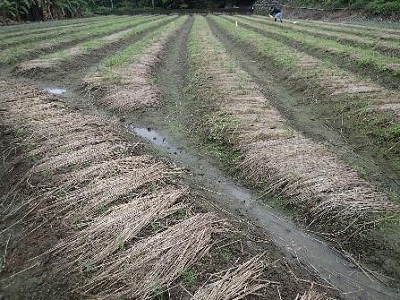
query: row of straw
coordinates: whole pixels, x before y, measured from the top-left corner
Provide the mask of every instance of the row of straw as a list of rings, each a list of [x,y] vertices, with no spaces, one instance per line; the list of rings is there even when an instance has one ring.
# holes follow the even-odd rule
[[[97,117],[70,112],[65,105],[54,97],[44,94],[29,86],[18,86],[10,81],[0,80],[1,125],[17,132],[23,127],[25,134],[18,137],[23,141],[25,154],[13,158],[15,162],[31,159],[32,168],[1,198],[1,205],[5,210],[4,218],[17,221],[43,222],[43,214],[50,223],[55,217],[67,226],[63,237],[48,252],[54,259],[54,273],[59,274],[86,274],[87,280],[72,291],[87,297],[101,299],[129,298],[134,299],[151,299],[159,289],[163,291],[172,286],[182,273],[196,263],[211,249],[214,234],[225,232],[225,223],[213,213],[192,213],[185,219],[179,218],[179,212],[190,207],[190,194],[187,189],[171,182],[178,172],[138,150],[136,144],[126,141],[114,124]],[[258,256],[249,261],[226,271],[217,281],[211,280],[196,292],[192,299],[241,299],[266,286],[258,279],[261,274],[262,264]],[[172,217],[168,227],[156,232],[151,231],[152,223]]]
[[[142,40],[137,42],[130,47],[136,46],[140,51],[131,55],[128,60],[120,65],[108,66],[101,64],[98,69],[86,75],[83,81],[84,86],[89,89],[96,90],[100,89],[102,93],[101,97],[95,98],[98,103],[114,110],[121,111],[125,111],[134,110],[146,106],[153,106],[159,104],[160,98],[160,91],[152,82],[152,74],[154,69],[161,61],[161,57],[169,40],[186,21],[186,17],[181,17],[168,26],[160,28],[150,35],[144,36]],[[114,55],[118,57],[122,52]],[[129,48],[124,51],[129,51]]]
[[[295,61],[295,65],[292,69],[289,79],[301,80],[321,88],[332,96],[333,99],[346,97],[351,102],[354,98],[359,103],[370,103],[372,109],[376,108],[385,110],[389,109],[400,116],[399,92],[395,90],[386,88],[372,80],[366,78],[362,78],[353,73],[331,65],[327,67],[324,61],[306,53],[294,49],[280,42],[275,45],[281,45],[282,50],[291,60]],[[390,60],[386,62],[376,63],[383,69],[397,72],[399,66],[394,58],[392,63]],[[341,56],[340,49],[331,47],[327,47],[325,51],[335,55]],[[282,34],[280,30],[276,31],[272,28],[265,28],[261,30],[264,34],[273,33]],[[349,56],[357,61],[361,61],[359,53],[350,53]],[[255,24],[246,19],[240,19],[243,23],[254,28]],[[253,45],[259,48],[262,44],[262,40],[252,40]],[[224,17],[232,22],[238,20],[233,17]],[[275,43],[272,39],[265,38],[264,41]],[[276,61],[282,60],[282,57],[275,56]],[[272,52],[271,55],[276,55]]]
[[[316,222],[320,224],[336,224],[334,230],[352,230],[362,228],[370,220],[378,221],[382,213],[400,213],[400,206],[392,202],[372,185],[359,177],[357,173],[323,145],[304,136],[289,126],[285,120],[276,109],[272,107],[250,76],[239,67],[218,42],[204,20],[198,20],[196,38],[202,49],[191,57],[192,63],[197,75],[205,80],[206,85],[197,88],[211,88],[220,92],[215,100],[219,108],[209,117],[215,124],[223,115],[228,124],[222,129],[227,141],[243,155],[238,167],[243,174],[275,195],[282,195],[287,202],[303,208],[310,217],[310,222]]]
[[[46,54],[34,59],[22,62],[17,66],[16,70],[18,74],[28,74],[38,70],[53,69],[84,55],[87,55],[99,49],[105,48],[111,45],[123,42],[134,36],[139,34],[145,30],[163,22],[163,18],[159,16],[141,17],[130,18],[132,19],[121,19],[123,22],[119,25],[114,22],[112,27],[103,25],[91,28],[92,32],[92,40],[86,41],[65,49],[50,54]],[[102,30],[103,26],[108,28],[106,30]]]

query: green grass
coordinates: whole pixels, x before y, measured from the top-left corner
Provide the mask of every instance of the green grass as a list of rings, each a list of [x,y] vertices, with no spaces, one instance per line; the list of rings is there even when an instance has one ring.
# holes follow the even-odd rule
[[[168,296],[165,295],[162,286],[160,284],[156,284],[152,289],[151,295],[153,299],[158,300],[167,300],[169,299]]]
[[[144,51],[152,44],[159,40],[161,36],[167,34],[180,26],[185,22],[186,18],[182,17],[177,19],[174,17],[165,17],[161,19],[151,23],[152,24],[145,24],[142,26],[137,28],[138,31],[143,31],[146,29],[150,29],[157,28],[157,29],[145,35],[143,38],[119,52],[101,61],[99,69],[99,73],[105,78],[107,78],[108,70],[112,68],[117,68],[125,64],[130,63],[134,61],[141,56]],[[159,26],[166,20],[173,21],[175,18],[175,21],[162,26]],[[113,75],[113,80],[117,80],[116,79]]]
[[[382,41],[392,41],[398,43],[398,39],[394,33],[398,32],[388,27],[386,29],[383,22],[368,22],[368,25],[356,25],[350,24],[343,22],[329,22],[317,21],[299,20],[295,20],[298,22],[295,27],[300,26],[304,28],[309,28],[313,30],[326,30],[330,32],[340,33],[345,34],[353,34],[361,36],[366,37],[376,38]],[[261,19],[265,20],[265,16],[261,18],[256,16],[255,19]]]
[[[295,68],[298,62],[298,59],[295,54],[293,50],[284,43],[276,40],[266,38],[260,34],[242,27],[236,27],[235,24],[228,20],[224,19],[220,17],[216,18],[214,16],[213,20],[224,30],[237,39],[241,40],[246,43],[254,46],[255,51],[260,55],[264,56],[268,60],[270,55],[273,55],[274,63],[280,67],[289,70]]]
[[[159,25],[159,23],[165,21],[162,19],[156,19],[156,20],[135,26],[134,28],[125,33],[115,40],[110,40],[107,36],[78,44],[74,47],[77,49],[80,49],[80,51],[71,53],[68,49],[61,51],[45,55],[40,58],[45,59],[57,59],[59,63],[65,62],[70,60],[78,55],[81,55],[106,46],[112,43],[132,37]],[[142,22],[141,20],[137,20],[137,22]]]
[[[233,254],[229,248],[223,248],[219,250],[219,254],[223,262],[228,263],[232,260],[233,256]]]
[[[182,277],[185,282],[189,284],[193,284],[196,283],[197,279],[197,274],[194,270],[190,269],[186,269],[182,274]]]
[[[28,33],[31,31],[59,27],[77,24],[85,23],[93,21],[100,21],[104,19],[117,18],[113,16],[112,17],[108,16],[99,16],[97,17],[83,18],[73,19],[59,20],[55,20],[43,22],[34,22],[30,23],[18,24],[11,26],[0,26],[0,35],[7,34],[17,33],[21,32]]]
[[[58,27],[49,28],[44,32],[40,31],[35,33],[36,32],[30,32],[29,34],[25,34],[21,36],[11,37],[9,38],[5,37],[0,40],[0,49],[14,47],[20,43],[24,43],[41,42],[52,38],[59,37],[63,35],[72,35],[70,34],[91,30],[94,28],[111,27],[115,26],[119,24],[125,24],[131,21],[127,18],[121,18],[119,19],[103,20],[99,20],[95,22],[90,22],[74,25],[76,26]]]
[[[351,45],[362,48],[375,50],[385,55],[396,57],[400,52],[400,41],[395,40],[389,41],[383,41],[381,38],[381,32],[375,36],[371,36],[367,37],[362,31],[355,33],[348,32],[344,33],[334,31],[334,27],[330,28],[324,28],[320,26],[307,26],[302,19],[301,21],[296,21],[295,25],[291,21],[280,24],[281,27],[290,29],[297,32],[313,36],[313,37],[331,40],[347,45]],[[241,17],[241,19],[253,22],[255,26],[260,29],[271,26],[271,21],[269,20],[261,19],[253,17]]]
[[[228,134],[229,129],[239,125],[235,118],[220,111],[217,105],[218,99],[223,96],[218,89],[211,89],[203,90],[202,87],[208,85],[207,81],[209,81],[208,75],[201,72],[201,66],[198,66],[199,58],[204,56],[203,47],[197,37],[197,32],[203,27],[207,28],[206,19],[197,17],[195,20],[192,30],[188,38],[187,50],[190,67],[188,78],[188,85],[186,90],[187,100],[184,104],[183,110],[190,112],[190,117],[185,119],[186,126],[185,128],[189,135],[195,138],[197,142],[202,145],[202,151],[214,158],[219,163],[221,168],[228,169],[234,174],[235,167],[240,155],[238,151],[233,149],[229,140],[230,134]],[[229,62],[221,62],[221,66],[230,71],[234,71],[240,66],[231,59]],[[225,52],[225,47],[214,39],[210,39],[209,42],[217,52]],[[247,75],[241,74],[237,80],[237,86],[240,90],[241,85],[246,85],[249,78]],[[216,114],[211,118],[212,113]]]
[[[386,76],[395,78],[394,79],[396,83],[400,74],[400,70],[393,69],[389,68],[390,64],[400,64],[400,58],[386,56],[377,51],[353,46],[345,44],[329,39],[318,38],[311,35],[299,32],[295,29],[291,29],[286,27],[278,27],[271,23],[271,25],[263,26],[260,30],[257,22],[240,19],[239,22],[250,26],[256,30],[266,34],[271,37],[293,44],[296,47],[300,47],[313,55],[317,52],[327,60],[331,60],[334,62],[343,62],[344,65],[350,68],[356,67],[362,71],[368,68],[368,72],[372,70]],[[236,18],[228,18],[233,22],[239,20]]]

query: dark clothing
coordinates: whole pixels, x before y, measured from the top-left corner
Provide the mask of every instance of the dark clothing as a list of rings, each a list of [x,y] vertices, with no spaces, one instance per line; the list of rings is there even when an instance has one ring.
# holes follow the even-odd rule
[[[281,9],[279,9],[279,8],[275,6],[271,6],[270,11],[270,15],[274,17],[275,23],[278,19],[281,23],[282,21],[282,15],[283,17]]]
[[[270,8],[270,14],[273,16],[277,15],[276,14],[281,12],[281,10],[275,6],[274,6]]]

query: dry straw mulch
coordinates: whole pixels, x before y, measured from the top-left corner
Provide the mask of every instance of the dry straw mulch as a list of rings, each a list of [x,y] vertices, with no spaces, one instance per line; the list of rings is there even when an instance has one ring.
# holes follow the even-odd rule
[[[185,270],[206,253],[208,252],[212,238],[212,233],[221,231],[221,222],[213,213],[207,213],[203,214],[198,214],[170,227],[164,231],[140,241],[134,244],[134,246],[128,249],[121,255],[117,254],[106,263],[102,267],[81,290],[85,293],[89,293],[93,291],[97,291],[96,296],[101,299],[113,299],[121,297],[148,299],[153,297],[157,288],[170,286],[177,277]]]
[[[79,270],[87,261],[94,265],[98,264],[118,250],[125,247],[127,243],[137,238],[142,231],[144,229],[157,220],[164,218],[176,212],[185,207],[182,203],[175,203],[183,196],[183,191],[173,188],[167,188],[156,193],[146,196],[138,196],[130,202],[114,206],[106,216],[102,216],[85,225],[86,227],[80,231],[68,237],[57,245],[53,252],[62,254],[67,257],[65,264]],[[86,241],[91,241],[89,245]]]
[[[218,300],[241,299],[245,298],[245,297],[254,293],[268,285],[271,282],[261,282],[257,280],[260,276],[264,267],[263,263],[260,260],[259,256],[249,260],[235,268],[229,270],[224,273],[219,280],[204,286],[197,290],[193,297],[190,299],[195,300]],[[246,284],[246,289],[241,288]]]
[[[17,70],[18,74],[23,74],[30,73],[33,71],[55,68],[68,61],[72,61],[73,59],[88,53],[87,49],[80,45],[77,45],[59,52],[57,57],[55,54],[47,57],[43,57],[23,62],[17,66]],[[115,43],[121,40],[126,36],[127,36],[132,29],[126,29],[116,33],[110,34],[104,37],[98,37],[95,41],[99,43],[103,42],[105,47],[109,44]]]
[[[313,287],[313,285],[311,285],[310,289],[302,294],[298,294],[294,300],[334,300],[336,299],[327,296],[316,291],[315,290]]]
[[[274,194],[283,195],[287,202],[304,208],[310,216],[310,222],[316,222],[320,224],[335,224],[335,228],[328,230],[337,230],[343,234],[349,229],[362,228],[367,222],[379,222],[382,213],[400,214],[400,205],[389,200],[387,196],[377,191],[376,187],[359,177],[357,173],[347,165],[336,155],[324,146],[304,136],[286,124],[285,119],[273,108],[249,75],[240,68],[221,46],[207,25],[197,27],[196,40],[202,46],[192,59],[197,76],[205,81],[197,89],[205,89],[204,94],[210,89],[219,92],[215,99],[219,109],[210,115],[210,130],[219,130],[231,146],[241,152],[242,159],[238,167],[244,175]],[[215,129],[215,124],[220,124],[222,119],[224,127]]]
[[[336,96],[345,96],[348,100],[357,99],[356,101],[362,103],[370,103],[370,109],[392,110],[395,114],[400,115],[399,104],[400,106],[400,93],[394,89],[388,89],[377,83],[373,80],[362,77],[333,65],[327,67],[323,60],[303,52],[294,49],[290,49],[290,55],[295,58],[297,66],[288,79],[303,80],[308,84],[312,81],[314,85],[321,87],[335,99]],[[399,68],[399,64],[386,62],[381,67],[390,72],[397,72]],[[337,55],[341,52],[336,48],[326,47],[325,52]],[[355,58],[356,62],[359,58],[359,53],[349,54],[349,59]],[[238,20],[234,17],[224,17],[233,21]],[[254,27],[252,22],[249,23],[242,19],[247,24]],[[265,32],[272,30],[268,28]],[[276,31],[279,35],[280,30]]]
[[[18,86],[6,80],[0,80],[1,125],[20,133],[17,140],[23,150],[19,152],[15,162],[24,163],[29,159],[32,166],[1,199],[4,220],[11,220],[13,224],[26,221],[41,223],[45,221],[59,226],[63,223],[64,237],[46,253],[53,256],[55,276],[66,276],[71,273],[84,275],[88,278],[72,291],[86,297],[100,299],[114,299],[121,297],[151,299],[157,291],[168,289],[189,268],[207,253],[212,245],[214,235],[224,233],[227,227],[224,221],[212,213],[187,213],[191,208],[188,190],[176,183],[176,170],[139,151],[136,144],[128,143],[114,124],[96,117],[75,113],[70,113],[65,105],[54,97],[44,94],[29,86]],[[227,286],[225,290],[233,289],[244,295],[256,290],[257,284],[249,291],[246,287],[260,275],[260,268],[254,264],[248,264],[245,271],[241,267],[230,275],[242,278],[233,286]],[[158,222],[165,224],[163,228],[153,231],[152,225]],[[213,294],[218,294],[218,286],[206,288]]]
[[[99,67],[99,71],[96,71],[85,76],[83,84],[89,89],[94,90],[101,90],[101,95],[96,96],[95,99],[98,103],[117,111],[125,111],[134,110],[142,107],[159,105],[161,92],[151,81],[153,70],[161,61],[161,57],[164,53],[167,42],[176,32],[182,24],[182,20],[178,20],[176,26],[165,29],[142,51],[139,54],[133,55],[129,62],[125,63],[121,66],[111,67]]]

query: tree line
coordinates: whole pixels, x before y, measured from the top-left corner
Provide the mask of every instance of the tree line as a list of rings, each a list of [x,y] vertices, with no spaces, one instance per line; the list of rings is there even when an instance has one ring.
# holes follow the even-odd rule
[[[302,6],[313,8],[348,8],[354,10],[362,10],[370,13],[379,14],[387,14],[400,13],[400,0],[256,0],[150,0],[0,0],[0,22],[17,21],[17,22],[29,20],[34,21],[55,19],[77,17],[87,15],[96,10],[110,13],[117,12],[128,12],[137,9],[157,9],[161,10],[178,9],[212,9],[238,7],[250,7],[255,3],[265,4],[278,3],[283,5]]]
[[[174,9],[211,9],[229,7],[233,7],[237,5],[250,5],[256,0],[0,0],[0,21],[15,21],[19,22],[28,20],[35,21],[83,16],[102,8],[111,12],[114,10],[127,11],[135,9],[151,9],[155,8],[163,10]]]
[[[90,0],[0,0],[0,16],[3,22],[8,21],[21,21],[30,20],[34,21],[64,18],[69,18],[83,15],[84,13],[88,11],[93,4]]]

